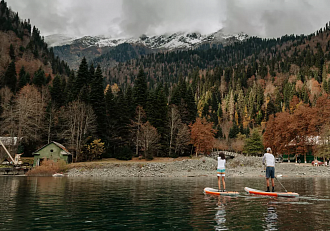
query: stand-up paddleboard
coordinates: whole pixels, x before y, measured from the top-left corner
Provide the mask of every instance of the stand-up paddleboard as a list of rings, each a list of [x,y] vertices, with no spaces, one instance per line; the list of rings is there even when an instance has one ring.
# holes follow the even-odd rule
[[[255,189],[249,188],[250,187],[245,187],[244,190],[249,193],[252,194],[267,196],[282,197],[299,197],[299,195],[298,193],[290,192],[268,192]]]
[[[208,194],[219,195],[225,195],[232,196],[239,195],[239,192],[231,191],[221,192],[217,189],[206,187],[205,189],[204,187],[204,192]]]

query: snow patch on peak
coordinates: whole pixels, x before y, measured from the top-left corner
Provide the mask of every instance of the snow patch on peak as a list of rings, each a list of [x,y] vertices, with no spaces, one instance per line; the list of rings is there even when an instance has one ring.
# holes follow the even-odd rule
[[[164,49],[168,50],[177,49],[185,49],[192,48],[201,44],[206,43],[223,43],[227,41],[243,41],[248,38],[248,35],[241,33],[233,35],[226,34],[221,30],[210,34],[203,35],[197,32],[193,32],[187,33],[183,32],[179,32],[171,34],[156,35],[152,36],[148,36],[144,34],[137,38],[113,38],[105,36],[86,36],[79,38],[75,38],[62,35],[47,36],[45,40],[50,47],[56,46],[60,46],[68,44],[79,44],[88,47],[94,46],[101,47],[114,47],[124,43],[137,44],[142,44],[149,48],[154,49]]]
[[[44,37],[45,42],[47,43],[49,47],[60,46],[71,44],[74,40],[78,38],[78,37],[71,36],[62,34],[52,34],[54,35],[49,35]]]

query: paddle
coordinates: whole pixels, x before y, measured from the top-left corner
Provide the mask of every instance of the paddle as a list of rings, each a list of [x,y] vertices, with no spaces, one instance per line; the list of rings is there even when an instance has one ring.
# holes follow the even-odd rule
[[[274,178],[278,181],[285,191],[286,193],[287,191],[280,181],[277,179],[277,177]]]

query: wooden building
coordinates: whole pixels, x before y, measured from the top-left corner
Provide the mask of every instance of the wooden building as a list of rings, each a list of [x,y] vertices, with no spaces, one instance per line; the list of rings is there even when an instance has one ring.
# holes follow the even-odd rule
[[[58,160],[63,160],[67,163],[71,163],[72,161],[72,154],[61,144],[54,141],[53,141],[39,149],[33,153],[34,157],[34,162],[33,166],[36,167],[36,166],[40,166],[43,160],[52,160],[55,162],[60,161]]]

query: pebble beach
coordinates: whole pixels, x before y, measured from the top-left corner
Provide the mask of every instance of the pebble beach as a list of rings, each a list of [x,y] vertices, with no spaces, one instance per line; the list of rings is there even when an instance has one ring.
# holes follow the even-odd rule
[[[209,157],[198,157],[200,158],[182,159],[184,160],[174,159],[172,161],[164,162],[151,162],[145,161],[137,163],[135,162],[129,162],[107,163],[102,162],[93,165],[79,166],[74,167],[69,170],[66,175],[69,177],[216,177],[216,171],[217,163],[216,159]],[[232,159],[228,159],[226,165],[226,177],[265,177],[264,167],[262,164],[262,158],[251,156],[245,156],[241,155]],[[310,163],[302,164],[284,162],[286,163],[276,163],[275,170],[275,176],[280,177],[330,177],[330,167],[326,166],[314,166]]]

